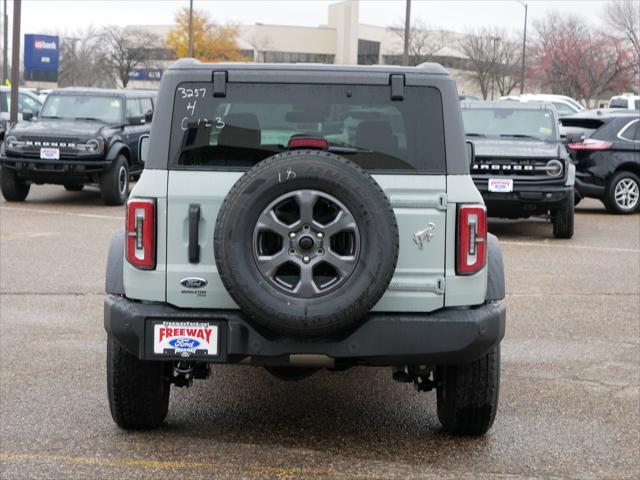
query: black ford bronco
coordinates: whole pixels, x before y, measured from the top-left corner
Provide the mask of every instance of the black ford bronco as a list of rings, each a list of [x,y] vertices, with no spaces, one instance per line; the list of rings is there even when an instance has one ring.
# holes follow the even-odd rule
[[[341,370],[357,366],[388,366],[395,381],[412,382],[419,391],[437,390],[438,419],[449,432],[481,435],[492,426],[498,405],[500,346],[505,330],[504,283],[501,251],[496,238],[487,233],[486,209],[468,171],[474,150],[465,141],[455,82],[440,65],[426,64],[412,68],[269,64],[203,64],[187,58],[179,61],[163,75],[150,138],[142,137],[140,150],[146,166],[128,201],[125,228],[114,235],[108,257],[104,324],[108,335],[107,383],[112,417],[122,429],[147,428],[161,425],[168,411],[170,386],[189,386],[194,378],[206,378],[213,363],[261,366],[280,378],[302,379],[322,368]]]
[[[508,218],[526,218],[536,215],[547,215],[553,225],[553,237],[567,239],[573,237],[574,223],[574,196],[575,168],[561,139],[556,109],[550,104],[542,103],[486,102],[468,102],[461,105],[467,139],[473,140],[475,147],[475,161],[472,167],[473,180],[480,191],[487,206],[489,216]]]
[[[69,191],[81,191],[86,184],[99,184],[104,203],[116,206],[125,202],[129,192],[129,179],[139,177],[144,165],[138,158],[138,141],[141,135],[149,132],[155,100],[155,92],[149,91],[66,88],[53,91],[48,96],[38,118],[34,119],[29,115],[23,114],[23,120],[5,133],[5,141],[0,154],[0,189],[6,201],[24,201],[28,195],[31,185],[48,183],[61,184]]]

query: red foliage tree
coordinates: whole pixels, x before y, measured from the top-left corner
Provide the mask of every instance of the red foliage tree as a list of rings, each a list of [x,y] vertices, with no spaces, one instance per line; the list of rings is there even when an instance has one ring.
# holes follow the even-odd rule
[[[530,51],[529,78],[542,89],[549,90],[554,93],[567,95],[591,103],[607,92],[617,92],[629,89],[633,83],[634,52],[620,39],[593,28],[577,17],[565,17],[555,14],[551,14],[535,25],[537,37]]]

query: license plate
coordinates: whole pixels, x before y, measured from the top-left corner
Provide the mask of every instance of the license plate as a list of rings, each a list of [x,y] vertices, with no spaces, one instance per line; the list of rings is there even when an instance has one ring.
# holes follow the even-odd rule
[[[44,147],[40,149],[40,159],[54,160],[58,160],[60,157],[60,153],[59,148],[52,148]]]
[[[513,192],[513,179],[500,179],[490,178],[488,181],[488,189],[490,192],[505,193]]]
[[[180,322],[166,321],[153,324],[153,333],[154,337],[153,350],[155,355],[161,355],[187,357],[205,357],[218,356],[219,352],[219,326],[208,322],[200,322],[196,321],[188,322]]]

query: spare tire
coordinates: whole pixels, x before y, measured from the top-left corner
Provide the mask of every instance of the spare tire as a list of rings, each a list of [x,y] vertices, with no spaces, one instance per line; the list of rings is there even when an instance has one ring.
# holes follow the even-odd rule
[[[396,267],[399,245],[397,222],[389,201],[380,187],[371,176],[349,160],[324,151],[290,151],[265,159],[246,172],[233,186],[220,209],[215,227],[214,244],[216,264],[224,286],[243,312],[258,326],[282,335],[309,336],[327,335],[354,326],[378,301],[387,289]]]

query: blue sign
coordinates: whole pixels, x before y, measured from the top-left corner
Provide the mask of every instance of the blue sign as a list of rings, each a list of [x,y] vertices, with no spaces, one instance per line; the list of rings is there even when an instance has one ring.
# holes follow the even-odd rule
[[[129,73],[129,80],[148,81],[160,81],[163,72],[164,71],[160,69],[134,68]]]
[[[25,34],[24,39],[24,66],[25,70],[53,71],[57,72],[59,65],[59,36],[31,34]]]

